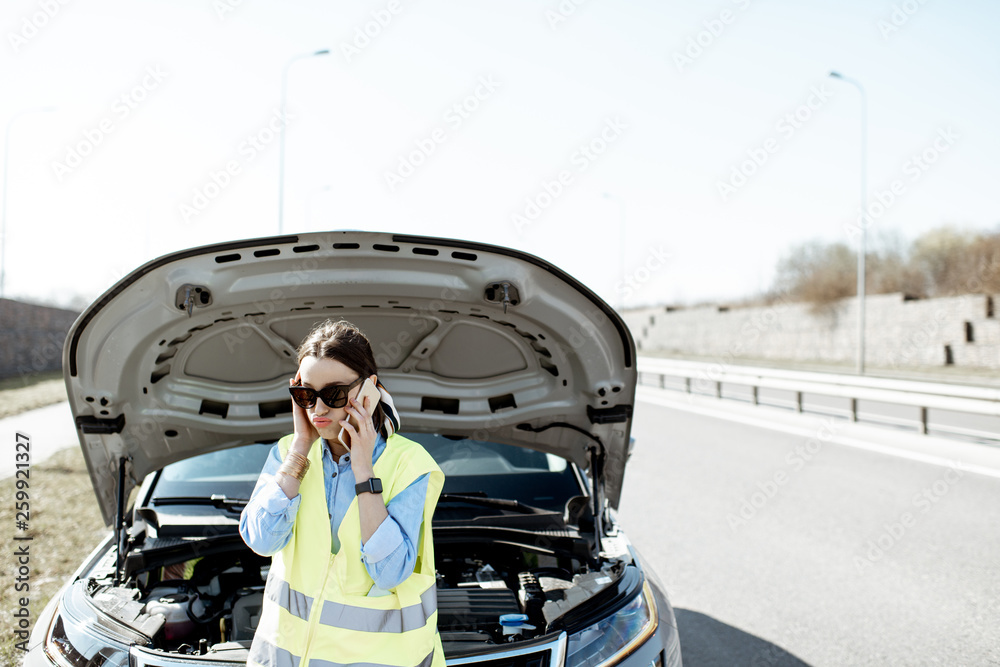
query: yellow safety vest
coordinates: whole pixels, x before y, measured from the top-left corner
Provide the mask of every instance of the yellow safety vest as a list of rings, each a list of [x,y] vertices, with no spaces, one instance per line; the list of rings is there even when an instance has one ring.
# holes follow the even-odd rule
[[[248,667],[339,667],[363,662],[367,667],[444,667],[445,661],[437,626],[436,579],[431,524],[433,514],[445,477],[431,456],[418,444],[394,432],[374,466],[374,475],[382,480],[385,504],[424,473],[430,473],[414,572],[387,595],[367,596],[374,583],[361,558],[360,522],[357,497],[352,502],[338,530],[341,547],[337,554],[331,554],[332,541],[323,475],[322,442],[317,441],[310,450],[311,472],[306,474],[300,485],[301,499],[289,543],[273,557],[265,588],[263,607],[247,663]],[[277,442],[283,459],[294,435],[287,435]]]

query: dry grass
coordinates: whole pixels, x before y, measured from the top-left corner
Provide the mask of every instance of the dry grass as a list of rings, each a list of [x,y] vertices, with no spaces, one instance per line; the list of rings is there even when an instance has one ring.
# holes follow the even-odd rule
[[[19,607],[18,599],[27,593],[15,591],[17,562],[13,553],[17,545],[30,544],[29,604],[30,620],[32,626],[48,601],[109,531],[103,524],[81,451],[77,446],[58,451],[45,461],[30,466],[30,508],[29,531],[20,531],[15,528],[15,478],[0,479],[0,524],[6,527],[6,546],[0,554],[0,665],[20,665],[24,654],[14,646],[17,641],[12,632],[18,627],[12,614]],[[13,536],[33,535],[33,541],[15,542]],[[13,456],[13,443],[7,447],[7,456]]]
[[[46,373],[29,376],[23,378],[17,377],[0,380],[0,418],[14,416],[23,412],[67,400],[67,396],[62,371],[54,371]]]
[[[968,294],[995,294],[1000,292],[1000,229],[987,232],[963,231],[946,225],[926,232],[907,245],[896,235],[884,235],[866,249],[866,291],[869,295],[899,292],[919,297],[953,296]],[[845,243],[811,241],[793,246],[778,262],[772,291],[786,294],[791,300],[812,303],[816,313],[839,300],[857,294],[857,249]]]

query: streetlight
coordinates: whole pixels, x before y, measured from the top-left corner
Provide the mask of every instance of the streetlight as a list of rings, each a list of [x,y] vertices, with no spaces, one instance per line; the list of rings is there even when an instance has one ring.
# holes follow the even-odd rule
[[[23,110],[13,115],[9,120],[6,126],[4,145],[2,199],[0,206],[0,246],[3,246],[0,250],[0,298],[4,297],[4,283],[6,268],[5,254],[7,245],[6,240],[6,217],[7,189],[9,169],[9,152],[11,128],[17,118],[30,113],[46,113],[55,111],[56,107],[39,107]]]
[[[301,59],[317,56],[327,55],[331,52],[327,49],[323,49],[315,52],[297,55],[290,59],[286,64],[283,70],[282,77],[281,104],[281,116],[283,123],[279,139],[279,210],[279,223],[278,234],[282,234],[283,228],[284,173],[285,151],[285,132],[288,124],[284,122],[286,117],[287,83],[287,76],[290,68],[293,63]]]
[[[835,71],[831,71],[829,77],[840,79],[857,87],[860,93],[861,101],[861,214],[860,221],[861,231],[857,273],[858,311],[858,349],[857,370],[858,374],[864,374],[865,342],[865,289],[866,235],[868,223],[866,188],[867,136],[867,99],[865,89],[859,81],[842,75]]]
[[[617,196],[607,192],[603,192],[603,198],[615,201],[619,207],[619,222],[620,232],[619,255],[619,262],[620,270],[619,277],[621,281],[625,281],[625,242],[626,232],[625,209],[624,200]],[[624,295],[616,288],[618,295],[618,310],[621,314],[624,309]]]

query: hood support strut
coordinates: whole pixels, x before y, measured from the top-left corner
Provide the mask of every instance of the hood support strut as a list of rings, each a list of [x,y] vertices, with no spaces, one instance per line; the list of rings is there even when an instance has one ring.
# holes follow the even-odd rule
[[[590,447],[592,493],[593,499],[594,526],[595,534],[595,557],[599,558],[602,548],[601,543],[604,529],[603,522],[603,487],[598,480],[603,479],[604,447],[600,439],[595,436],[596,446]]]
[[[115,531],[116,547],[117,552],[114,585],[117,586],[121,584],[121,575],[122,567],[124,562],[125,548],[123,541],[127,539],[127,532],[124,519],[125,509],[125,499],[124,495],[125,479],[125,471],[126,457],[120,457],[118,461],[118,482],[117,493],[118,505],[116,515]]]
[[[601,550],[601,540],[603,533],[603,510],[604,502],[603,487],[599,480],[603,479],[603,471],[606,449],[601,439],[597,436],[576,425],[566,422],[552,422],[539,427],[535,427],[527,423],[516,424],[516,429],[538,433],[553,427],[560,427],[572,429],[590,438],[595,444],[587,448],[590,453],[590,471],[595,529],[595,557],[599,557]]]

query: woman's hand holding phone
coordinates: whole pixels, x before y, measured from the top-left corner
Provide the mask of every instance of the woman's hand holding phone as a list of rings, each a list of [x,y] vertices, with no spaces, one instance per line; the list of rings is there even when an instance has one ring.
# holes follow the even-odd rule
[[[362,424],[366,424],[371,427],[371,415],[380,398],[380,392],[369,377],[362,384],[357,396],[347,406],[347,421],[352,431],[347,431],[347,426],[341,421],[342,427],[338,435],[339,442],[350,450],[355,434],[364,436],[365,430]],[[361,410],[351,410],[354,405]],[[374,433],[374,428],[369,428],[368,430]]]
[[[346,408],[347,418],[341,421],[342,430],[339,436],[341,442],[348,441],[350,445],[352,471],[360,482],[372,476],[373,461],[372,461],[377,434],[372,421],[372,414],[377,406],[380,394],[369,377],[363,384],[357,396],[350,400]]]

